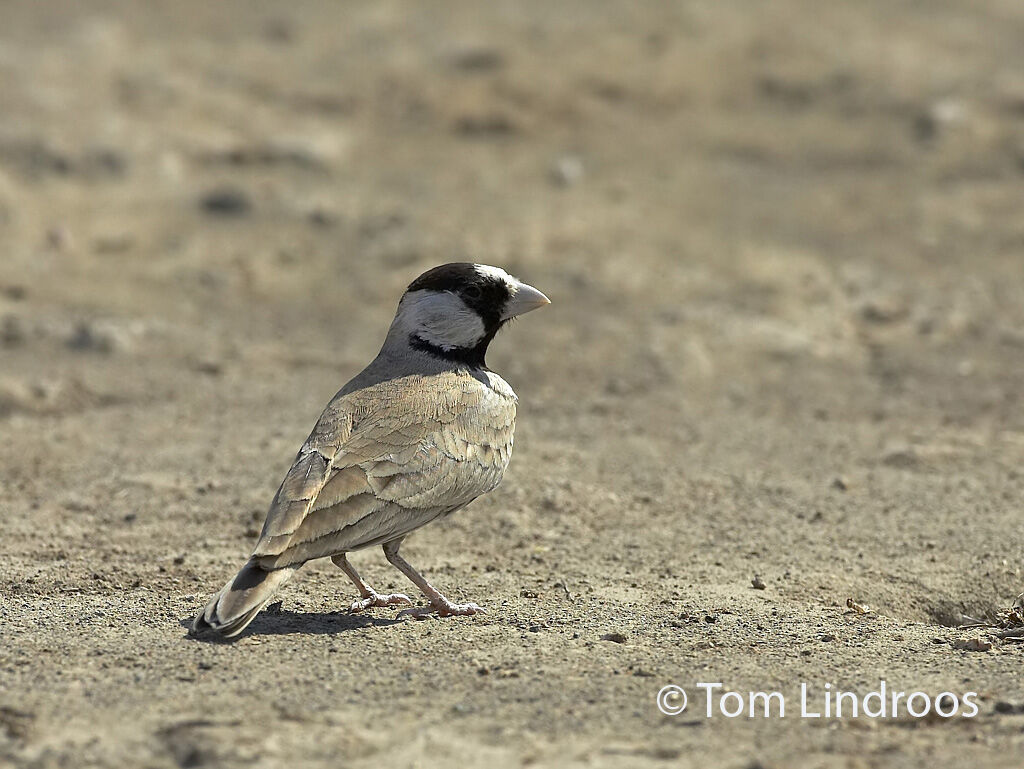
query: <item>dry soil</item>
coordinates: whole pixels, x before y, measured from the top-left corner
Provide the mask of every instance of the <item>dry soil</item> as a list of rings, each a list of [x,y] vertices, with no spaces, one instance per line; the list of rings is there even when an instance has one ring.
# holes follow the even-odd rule
[[[1023,645],[1006,639],[984,652],[958,649],[1023,590],[1024,186],[1024,9],[1019,0],[420,3],[180,2],[3,2],[0,11],[0,764],[27,767],[521,766],[910,767],[1012,766],[1024,753]],[[554,302],[498,337],[488,361],[521,396],[515,456],[503,486],[462,513],[412,536],[403,552],[453,598],[485,603],[488,615],[396,623],[396,609],[351,616],[352,586],[329,562],[309,564],[235,645],[189,640],[184,623],[247,556],[277,484],[327,399],[376,353],[403,287],[429,265],[464,258],[500,265],[546,291]],[[979,693],[977,718],[799,719],[795,712],[800,681],[867,693],[884,680],[891,689]],[[705,718],[696,682],[788,695],[786,718]],[[410,588],[375,549],[353,557],[379,589]],[[660,714],[654,696],[668,682],[690,689],[691,708],[676,718]]]

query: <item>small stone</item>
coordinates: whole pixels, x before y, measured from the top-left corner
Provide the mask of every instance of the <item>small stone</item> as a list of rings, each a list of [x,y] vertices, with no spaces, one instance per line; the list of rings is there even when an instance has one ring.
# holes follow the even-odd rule
[[[751,582],[753,588],[757,590],[766,590],[766,583],[762,580],[760,576],[755,574]]]
[[[845,491],[849,489],[849,482],[846,477],[841,475],[835,477],[832,481],[832,487],[838,490]]]
[[[970,639],[961,639],[954,641],[952,645],[955,649],[967,651],[973,651],[986,652],[992,649],[993,644],[980,638],[972,638]]]
[[[600,636],[600,640],[607,641],[619,644],[623,644],[627,642],[627,638],[624,634],[617,632],[607,633]]]
[[[196,372],[212,376],[217,376],[223,373],[223,366],[221,362],[210,358],[204,358],[192,362],[192,367]]]
[[[0,345],[13,347],[24,342],[28,336],[26,327],[24,322],[19,316],[12,314],[6,314],[0,320]]]
[[[908,315],[909,309],[904,301],[900,297],[888,295],[880,295],[871,298],[864,302],[860,309],[860,314],[863,320],[876,324],[889,324],[903,319]]]
[[[452,63],[454,68],[466,72],[491,72],[501,69],[504,65],[504,58],[499,50],[485,48],[467,49],[453,57]]]
[[[465,137],[476,138],[489,138],[509,136],[518,133],[518,127],[511,117],[504,114],[495,112],[476,115],[465,115],[457,119],[454,126],[455,132]]]
[[[917,452],[912,446],[903,444],[895,443],[886,448],[881,457],[881,462],[887,466],[902,469],[912,469],[920,466],[920,458]]]
[[[927,106],[925,110],[917,114],[914,118],[912,127],[914,136],[918,141],[929,142],[938,137],[943,130],[964,123],[968,116],[968,109],[964,102],[951,98],[947,98],[935,102]]]
[[[582,160],[578,156],[572,155],[564,155],[556,160],[551,169],[550,176],[552,182],[559,186],[566,187],[571,186],[579,182],[584,177],[584,166]]]
[[[220,216],[242,216],[248,214],[252,207],[249,196],[242,190],[231,187],[221,187],[205,193],[200,200],[200,206],[207,213]]]
[[[315,226],[325,228],[335,226],[338,222],[340,217],[336,213],[324,208],[314,208],[307,216],[309,223]]]
[[[108,354],[130,347],[128,336],[125,330],[110,323],[87,321],[82,321],[76,325],[66,340],[66,345],[71,349],[79,351]]]
[[[95,509],[95,505],[88,500],[73,494],[65,498],[62,503],[63,507],[68,510],[74,512],[88,512]]]

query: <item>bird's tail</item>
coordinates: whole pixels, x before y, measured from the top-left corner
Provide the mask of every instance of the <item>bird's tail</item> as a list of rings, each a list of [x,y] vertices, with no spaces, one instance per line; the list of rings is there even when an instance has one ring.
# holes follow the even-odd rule
[[[211,630],[225,638],[234,638],[244,630],[283,584],[295,573],[297,567],[287,567],[271,570],[262,569],[255,560],[250,560],[211,600],[204,610],[196,617],[191,626],[191,635],[199,635]]]

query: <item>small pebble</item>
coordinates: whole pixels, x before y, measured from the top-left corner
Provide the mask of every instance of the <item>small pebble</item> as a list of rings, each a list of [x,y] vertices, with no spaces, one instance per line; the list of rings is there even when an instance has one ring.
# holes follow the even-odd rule
[[[566,187],[571,186],[581,181],[584,175],[584,168],[582,160],[578,156],[572,155],[564,155],[556,160],[551,169],[550,174],[552,182],[559,186]]]
[[[980,638],[972,638],[970,639],[961,639],[953,642],[952,647],[959,650],[985,652],[992,649],[993,644]]]
[[[1007,714],[1018,713],[1024,712],[1024,704],[1019,704],[1007,701],[997,701],[994,706],[995,713]]]
[[[230,187],[223,187],[206,192],[200,199],[200,206],[207,213],[220,216],[242,216],[250,212],[252,205],[249,197],[244,191]]]
[[[467,72],[491,72],[502,68],[505,62],[501,52],[495,49],[484,48],[467,49],[453,57],[452,63],[455,68]]]
[[[24,342],[28,335],[25,323],[18,315],[8,314],[0,318],[0,345],[7,346],[15,346]]]
[[[129,340],[129,332],[108,322],[81,321],[75,326],[64,342],[71,350],[109,354],[119,350],[125,350],[131,346]]]

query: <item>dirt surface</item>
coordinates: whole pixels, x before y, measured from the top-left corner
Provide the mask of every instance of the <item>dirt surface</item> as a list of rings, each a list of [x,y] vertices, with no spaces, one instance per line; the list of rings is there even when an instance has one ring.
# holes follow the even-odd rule
[[[955,648],[987,631],[957,626],[991,618],[1023,589],[1024,381],[1024,10],[1018,0],[902,2],[491,3],[487,4],[3,2],[0,15],[0,766],[505,766],[912,767],[1010,766],[1024,751],[1023,644],[999,640],[986,652]],[[184,624],[246,557],[283,473],[327,400],[376,353],[403,287],[424,268],[462,257],[502,266],[545,291],[555,303],[499,335],[488,361],[520,394],[516,454],[502,487],[455,517],[414,534],[402,552],[454,599],[485,603],[488,615],[395,623],[396,609],[351,616],[352,586],[329,561],[309,564],[234,646],[188,640]],[[979,694],[977,718],[800,719],[795,712],[799,682],[868,693],[884,679],[892,689]],[[786,718],[705,718],[696,682],[787,693]],[[375,549],[352,558],[373,586],[411,588]],[[688,688],[691,708],[676,718],[658,712],[654,695],[669,682]]]

